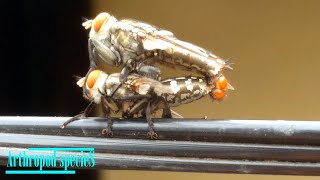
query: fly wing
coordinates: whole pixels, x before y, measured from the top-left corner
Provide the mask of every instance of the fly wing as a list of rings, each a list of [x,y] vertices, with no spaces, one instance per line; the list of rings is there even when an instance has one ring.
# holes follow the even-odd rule
[[[163,109],[155,109],[157,110],[153,110],[152,113],[152,118],[162,118],[163,114]],[[184,118],[183,116],[172,110],[170,110],[171,112],[172,118],[176,119],[179,118],[179,119]]]
[[[130,19],[124,19],[119,21],[119,25],[123,27],[122,28],[120,27],[118,28],[129,30],[134,33],[136,33],[140,36],[150,35],[154,36],[158,36],[165,37],[174,38],[174,37],[173,33],[167,30],[162,29],[144,22],[134,20]]]
[[[138,77],[133,79],[133,80],[125,82],[130,84],[132,90],[139,94],[144,95],[145,95],[153,91],[159,96],[160,96],[165,93],[173,93],[173,90],[168,86],[161,83],[162,82],[149,78],[140,76]],[[130,76],[128,79],[130,80]]]
[[[172,117],[175,118],[183,118],[183,116],[176,112],[172,110],[171,111]]]
[[[227,89],[230,90],[235,90],[235,89],[229,82],[227,85]]]
[[[232,69],[228,64],[222,60],[212,53],[200,47],[190,43],[182,41],[176,38],[174,34],[170,31],[159,28],[146,23],[127,19],[119,21],[120,26],[118,27],[130,31],[137,37],[137,38],[141,46],[147,51],[159,49],[159,50],[170,51],[180,49],[178,50],[186,54],[193,53],[203,58],[211,59],[227,68]]]
[[[119,21],[118,21],[116,29],[120,29],[128,32],[128,31],[132,33],[133,37],[136,37],[137,41],[141,47],[142,47],[146,50],[150,50],[159,49],[164,50],[172,45],[168,42],[161,39],[162,38],[175,39],[175,37],[172,32],[165,30],[159,28],[143,22],[129,19],[124,19]]]
[[[177,59],[184,60],[186,64],[191,64],[191,61],[195,65],[201,68],[206,68],[209,64],[211,71],[208,73],[216,75],[223,69],[232,70],[231,64],[228,62],[226,62],[217,56],[210,52],[200,47],[190,43],[182,41],[178,39],[173,36],[172,37],[168,36],[162,36],[158,34],[152,35],[153,34],[145,36],[145,38],[141,38],[141,43],[145,50],[154,50],[159,49],[164,51]]]

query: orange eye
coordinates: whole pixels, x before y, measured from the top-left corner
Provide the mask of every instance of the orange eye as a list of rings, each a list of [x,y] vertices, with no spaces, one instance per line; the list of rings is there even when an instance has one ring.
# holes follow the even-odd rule
[[[227,80],[224,76],[220,76],[216,82],[216,87],[214,88],[218,89],[222,89],[221,90],[227,89],[227,83],[228,85]]]
[[[222,100],[223,99],[225,95],[225,91],[219,89],[215,89],[212,93],[213,97],[218,100]]]
[[[109,19],[108,18],[110,15],[107,13],[100,13],[93,21],[93,27],[95,32],[98,32],[105,21]]]
[[[95,86],[96,81],[98,78],[101,72],[100,70],[95,70],[91,72],[90,73],[88,76],[87,81],[87,85],[89,88],[93,88],[94,84]]]

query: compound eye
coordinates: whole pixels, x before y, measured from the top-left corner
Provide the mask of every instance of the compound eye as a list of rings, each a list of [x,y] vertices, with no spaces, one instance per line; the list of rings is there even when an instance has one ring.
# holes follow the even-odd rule
[[[225,96],[225,91],[224,91],[220,89],[215,89],[212,93],[213,97],[218,100],[222,100]]]
[[[227,80],[224,76],[220,76],[217,80],[216,83],[216,87],[214,88],[222,90],[227,89],[228,84]]]
[[[95,84],[101,72],[100,70],[95,70],[91,72],[90,73],[88,76],[87,81],[87,85],[90,89],[93,88],[93,87]]]
[[[95,32],[98,32],[105,21],[108,21],[109,16],[111,16],[107,13],[100,13],[93,21],[93,28]]]

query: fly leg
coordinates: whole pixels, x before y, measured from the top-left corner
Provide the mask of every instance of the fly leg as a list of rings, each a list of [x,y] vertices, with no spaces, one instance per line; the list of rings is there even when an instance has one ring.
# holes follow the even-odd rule
[[[88,47],[89,55],[90,67],[92,68],[96,68],[97,66],[97,59],[96,55],[98,55],[104,63],[114,66],[119,66],[121,63],[121,58],[119,53],[111,44],[104,42],[103,44],[101,41],[94,39],[90,38],[88,41]]]
[[[93,106],[93,102],[90,102],[90,103],[83,112],[71,118],[63,123],[60,127],[62,129],[63,129],[69,124],[72,122],[79,120],[83,118],[88,117],[88,115],[91,111]]]
[[[96,69],[97,67],[96,60],[97,62],[95,55],[95,50],[94,46],[92,42],[92,39],[89,38],[88,43],[88,49],[89,59],[90,65],[90,69]]]
[[[86,76],[85,84],[86,84],[87,78],[91,71],[92,71],[97,68],[97,55],[99,56],[101,60],[105,62],[107,64],[114,66],[119,66],[121,63],[121,58],[119,52],[115,50],[113,46],[109,44],[103,43],[95,39],[89,38],[88,43],[88,52],[89,56],[90,68]],[[85,86],[83,88],[83,92],[87,92]],[[120,87],[121,86],[117,87],[120,88]]]
[[[145,109],[145,114],[148,124],[149,131],[146,135],[152,139],[157,139],[157,134],[155,132],[153,123],[151,117],[151,112],[150,108],[151,104],[150,102],[150,98],[144,98],[136,103],[129,111],[127,116],[129,117],[133,115],[143,109]],[[147,107],[146,105],[147,103]]]
[[[130,72],[132,72],[136,67],[136,65],[133,59],[129,59],[127,62],[125,67],[121,70],[119,79],[120,83],[117,85],[116,86],[110,94],[111,99],[113,96],[122,85],[123,84],[127,81],[127,78]]]
[[[152,101],[151,108],[151,112],[153,112],[157,110],[162,110],[161,118],[172,118],[172,115],[171,110],[168,104],[163,97],[157,97],[157,98],[153,103]]]
[[[153,88],[151,88],[150,90],[149,88],[149,93],[147,93],[152,95],[151,99],[148,99],[147,107],[145,109],[145,116],[148,123],[149,133],[148,131],[147,136],[151,139],[157,139],[158,136],[154,129],[154,124],[151,117],[151,105],[153,105],[157,104],[158,99],[156,94],[155,93]]]
[[[123,100],[121,101],[134,100],[146,98],[150,98],[151,96],[147,94],[145,95],[137,94],[133,94],[135,95],[127,95],[124,97],[115,97],[112,99]],[[110,98],[109,96],[108,98]]]
[[[161,117],[166,118],[172,118],[172,115],[171,110],[167,101],[164,101],[166,100],[162,97],[160,97],[160,101],[164,104],[163,112],[163,116]]]
[[[151,105],[150,100],[148,103],[145,111],[146,119],[148,123],[149,133],[148,131],[147,136],[151,139],[157,139],[158,135],[156,133],[154,129],[154,125],[152,120],[151,118],[150,103]]]
[[[102,130],[102,135],[107,135],[105,136],[111,137],[113,136],[112,127],[113,123],[110,116],[110,110],[106,103],[103,102],[106,102],[102,100],[104,109],[103,109],[108,122],[107,123],[107,128]]]
[[[152,78],[158,80],[159,76],[161,72],[159,68],[153,66],[147,65],[143,64],[145,63],[140,63],[137,67],[137,69],[136,67],[138,73],[144,76]]]
[[[89,58],[90,66],[89,70],[86,75],[85,77],[85,81],[84,84],[88,83],[87,82],[87,78],[90,73],[97,68],[96,59],[95,53],[95,49],[93,43],[92,44],[92,39],[89,38],[88,43],[88,50]],[[83,88],[83,94],[85,94],[85,96],[88,92],[86,88],[86,85],[84,85]]]
[[[128,59],[126,62],[125,66],[120,73],[120,79],[119,77],[120,82],[116,87],[110,94],[110,97],[114,97],[113,96],[122,85],[123,84],[127,81],[127,77],[132,71],[137,70],[139,74],[140,71],[143,74],[151,75],[152,78],[157,79],[158,79],[160,73],[160,69],[157,68],[152,66],[148,66],[143,63],[145,61],[141,62],[141,61],[147,59],[149,57],[145,54],[140,54],[142,55],[139,55],[133,59]],[[138,66],[137,68],[137,62],[140,62]]]
[[[142,99],[136,103],[135,104],[128,112],[128,116],[131,116],[137,113],[141,110],[146,107],[146,104],[149,99],[147,98],[143,98],[145,99]]]
[[[120,83],[116,85],[112,92],[110,93],[110,97],[111,99],[114,95],[122,85],[126,82],[127,78],[127,77],[131,71],[128,67],[124,67],[120,73],[120,78],[119,76]]]

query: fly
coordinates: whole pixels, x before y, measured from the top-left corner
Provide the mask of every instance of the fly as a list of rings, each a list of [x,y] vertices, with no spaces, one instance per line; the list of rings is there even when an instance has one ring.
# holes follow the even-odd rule
[[[212,53],[202,48],[187,42],[182,41],[176,38],[172,32],[141,22],[127,19],[119,20],[109,14],[104,12],[99,14],[95,19],[84,22],[83,26],[87,29],[91,28],[88,43],[90,66],[89,72],[97,68],[97,61],[99,60],[105,64],[123,68],[120,74],[120,81],[118,87],[113,91],[117,91],[120,85],[124,83],[130,72],[135,71],[139,74],[156,79],[160,76],[160,69],[156,67],[148,65],[156,62],[193,71],[195,71],[204,76],[209,84],[214,82],[213,78],[220,76],[222,69],[231,69],[230,64],[226,62]]]
[[[156,112],[162,111],[161,118],[170,118],[174,117],[179,118],[183,117],[169,108],[195,101],[209,94],[214,100],[221,100],[224,98],[226,91],[230,88],[226,79],[222,75],[218,77],[213,85],[208,86],[204,77],[184,77],[172,78],[161,81],[159,81],[133,73],[128,76],[126,82],[115,93],[113,97],[110,96],[119,83],[121,75],[118,72],[110,75],[100,70],[94,70],[89,73],[87,78],[85,77],[81,78],[77,83],[79,87],[85,87],[84,97],[91,102],[83,113],[76,116],[65,122],[61,127],[63,128],[71,122],[87,116],[91,109],[92,104],[103,104],[106,116],[108,120],[108,127],[101,133],[111,136],[113,135],[111,127],[112,127],[112,122],[110,118],[110,113],[120,113],[123,118],[144,117],[147,119],[149,129],[148,136],[153,139],[157,137],[157,135],[154,130],[152,118],[156,116]]]

